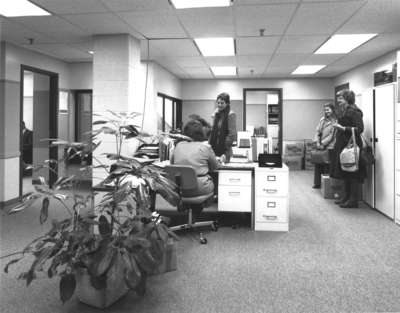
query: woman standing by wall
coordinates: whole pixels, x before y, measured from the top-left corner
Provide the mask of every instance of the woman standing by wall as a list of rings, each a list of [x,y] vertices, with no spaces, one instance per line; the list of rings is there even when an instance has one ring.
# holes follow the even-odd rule
[[[358,170],[354,172],[346,172],[341,169],[340,158],[340,154],[347,145],[352,135],[352,128],[354,128],[357,145],[362,149],[362,140],[360,136],[364,129],[363,120],[363,113],[355,104],[355,95],[353,91],[347,90],[338,91],[337,98],[339,106],[339,113],[340,115],[337,123],[332,126],[337,130],[336,133],[336,141],[334,147],[334,152],[330,170],[330,175],[331,177],[344,180],[345,190],[344,197],[334,202],[344,208],[358,208],[359,190],[359,184],[362,183],[366,175],[366,168],[359,158],[359,163]]]
[[[223,160],[229,161],[232,154],[232,145],[236,138],[237,133],[236,128],[236,114],[231,110],[230,105],[230,95],[226,93],[222,93],[217,96],[217,108],[214,113],[214,119],[212,128],[209,140],[209,142],[215,153],[219,157]]]
[[[329,155],[329,162],[332,162],[333,156],[333,150],[335,142],[335,129],[333,126],[337,121],[334,112],[334,107],[332,103],[325,103],[324,106],[324,116],[320,120],[317,127],[316,132],[315,138],[316,146],[317,150],[326,150]],[[321,188],[321,174],[325,174],[329,173],[330,163],[316,163],[314,170],[314,183],[313,188]]]

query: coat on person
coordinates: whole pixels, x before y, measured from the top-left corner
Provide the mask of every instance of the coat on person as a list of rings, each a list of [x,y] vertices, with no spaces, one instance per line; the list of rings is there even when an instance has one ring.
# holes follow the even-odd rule
[[[216,110],[213,115],[214,120],[209,140],[209,142],[214,151],[217,156],[225,155],[228,161],[232,155],[232,145],[236,138],[236,113],[231,110],[229,105],[222,111]]]
[[[363,119],[363,114],[361,110],[355,105],[349,105],[345,110],[342,115],[338,120],[339,124],[345,127],[345,131],[337,130],[336,133],[334,148],[330,170],[330,176],[334,178],[341,179],[349,179],[358,180],[361,184],[366,176],[366,166],[359,157],[359,170],[355,172],[346,172],[341,169],[340,158],[340,154],[347,145],[349,141],[352,136],[352,132],[351,128],[354,127],[355,129],[355,134],[356,142],[361,151],[362,147],[362,143],[361,134],[364,130]]]
[[[316,134],[314,140],[316,142],[320,144],[323,148],[324,149],[329,149],[327,150],[333,149],[335,142],[335,129],[332,125],[336,122],[336,118],[326,118],[325,116],[320,119],[320,120],[316,129]]]

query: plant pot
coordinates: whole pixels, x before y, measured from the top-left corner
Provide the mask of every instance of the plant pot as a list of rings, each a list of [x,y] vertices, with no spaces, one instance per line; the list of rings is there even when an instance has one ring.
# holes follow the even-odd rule
[[[125,295],[129,290],[125,283],[122,269],[117,272],[115,276],[107,278],[107,288],[99,290],[94,288],[91,284],[90,280],[90,276],[88,275],[86,270],[82,270],[76,277],[77,282],[76,289],[76,294],[79,300],[84,303],[95,307],[103,309],[111,305]]]
[[[158,267],[153,271],[152,275],[160,274],[172,271],[175,271],[177,268],[177,242],[172,238],[168,238],[168,240],[165,245],[165,250],[160,263]]]

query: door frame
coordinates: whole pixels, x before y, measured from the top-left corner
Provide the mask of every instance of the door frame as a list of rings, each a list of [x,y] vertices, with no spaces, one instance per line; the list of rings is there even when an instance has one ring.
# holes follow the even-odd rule
[[[283,137],[283,88],[271,88],[265,87],[267,88],[243,88],[243,105],[242,103],[243,109],[243,130],[246,130],[246,107],[247,101],[246,96],[246,92],[251,91],[266,91],[277,92],[279,97],[279,103],[278,101],[279,111],[279,118],[278,122],[279,128],[278,141],[279,145],[278,152],[281,156],[282,155]]]
[[[48,110],[49,114],[49,138],[57,138],[58,134],[58,90],[59,74],[38,68],[23,64],[21,64],[20,69],[20,162],[19,195],[19,199],[21,200],[23,196],[23,175],[22,152],[23,147],[22,132],[22,128],[21,123],[23,119],[24,105],[24,71],[27,71],[48,76],[50,81],[49,100],[49,106]],[[49,170],[49,183],[50,187],[57,179],[58,173],[58,163],[51,163],[49,164],[54,171]],[[53,147],[49,147],[49,158],[56,160],[58,159],[58,152],[57,145]]]

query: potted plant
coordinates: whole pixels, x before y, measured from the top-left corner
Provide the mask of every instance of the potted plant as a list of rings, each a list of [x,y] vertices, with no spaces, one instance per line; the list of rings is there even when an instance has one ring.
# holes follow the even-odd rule
[[[52,145],[66,145],[69,150],[74,149],[75,153],[67,153],[69,158],[77,156],[86,157],[102,144],[98,139],[105,134],[115,136],[116,150],[106,154],[109,164],[100,163],[93,155],[96,165],[88,165],[81,168],[82,172],[89,172],[95,168],[103,168],[107,174],[101,185],[106,188],[101,200],[95,203],[94,193],[84,194],[79,193],[79,182],[74,175],[61,177],[51,186],[40,176],[40,185],[35,185],[35,191],[26,195],[21,203],[9,210],[10,215],[27,209],[41,200],[40,223],[45,223],[50,215],[52,207],[58,203],[68,212],[69,217],[62,220],[52,220],[52,226],[49,231],[31,242],[23,249],[6,257],[12,257],[3,270],[8,273],[10,266],[28,255],[35,257],[27,271],[20,274],[19,279],[25,280],[28,287],[36,277],[37,272],[46,271],[49,278],[60,276],[60,297],[63,302],[69,300],[76,290],[81,301],[100,307],[108,306],[115,301],[129,289],[134,289],[139,295],[145,292],[147,274],[153,273],[162,260],[171,238],[177,238],[164,222],[163,218],[150,210],[151,202],[151,193],[158,193],[175,206],[179,200],[175,184],[167,178],[162,169],[150,163],[139,161],[133,157],[123,156],[121,152],[123,143],[131,137],[141,141],[150,136],[138,131],[137,127],[129,123],[138,113],[119,113],[110,111],[111,117],[103,117],[93,123],[97,129],[91,132],[93,141],[89,144],[81,143],[70,143],[60,140],[50,139]],[[43,167],[52,170],[52,164],[56,160],[48,160],[43,164],[33,167],[33,172]]]

